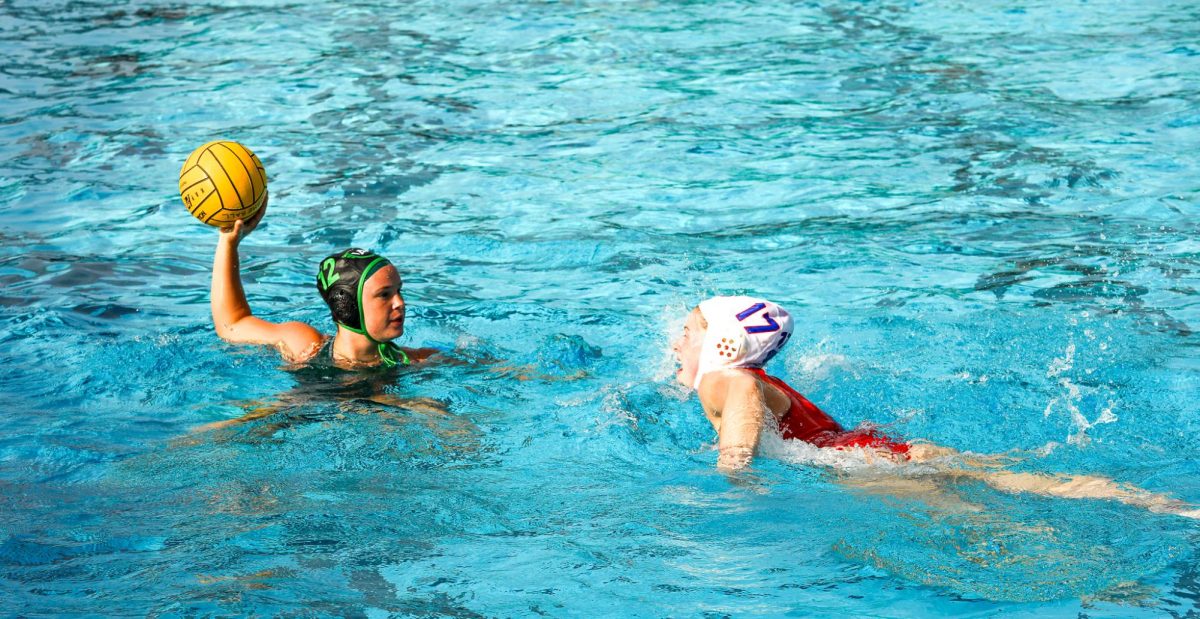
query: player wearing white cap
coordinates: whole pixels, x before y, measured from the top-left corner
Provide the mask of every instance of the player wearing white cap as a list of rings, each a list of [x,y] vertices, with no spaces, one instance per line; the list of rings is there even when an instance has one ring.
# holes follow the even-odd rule
[[[706,416],[718,434],[718,468],[731,472],[749,466],[756,452],[762,432],[772,419],[784,438],[801,440],[821,448],[856,449],[897,462],[909,461],[932,462],[939,473],[977,479],[1004,491],[1033,493],[1056,497],[1109,499],[1159,512],[1200,519],[1200,510],[1179,500],[1094,475],[1050,475],[1009,471],[977,464],[984,459],[922,441],[904,442],[879,434],[869,426],[848,430],[780,379],[767,374],[763,368],[791,338],[793,326],[789,313],[768,300],[745,296],[721,296],[704,301],[688,315],[682,335],[671,344],[678,363],[677,381],[697,391]]]

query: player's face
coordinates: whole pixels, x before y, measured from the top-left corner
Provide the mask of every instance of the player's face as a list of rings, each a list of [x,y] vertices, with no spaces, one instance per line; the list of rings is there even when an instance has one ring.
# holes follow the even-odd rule
[[[701,348],[706,331],[699,309],[695,309],[689,314],[681,335],[672,342],[672,350],[680,367],[677,372],[676,378],[682,384],[688,387],[692,387],[697,373]]]
[[[404,333],[405,304],[402,294],[402,282],[396,267],[387,265],[370,276],[363,286],[362,303],[364,326],[372,338],[381,341],[389,341],[400,337]]]

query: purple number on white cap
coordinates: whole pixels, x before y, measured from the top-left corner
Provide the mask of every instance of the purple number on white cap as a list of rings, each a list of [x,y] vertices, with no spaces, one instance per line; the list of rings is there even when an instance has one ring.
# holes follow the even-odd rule
[[[761,317],[767,322],[762,325],[756,325],[744,326],[745,331],[749,334],[767,333],[780,330],[780,326],[768,313],[764,313]],[[754,304],[745,310],[736,314],[737,321],[742,322],[759,311],[766,309],[765,303],[759,302]]]

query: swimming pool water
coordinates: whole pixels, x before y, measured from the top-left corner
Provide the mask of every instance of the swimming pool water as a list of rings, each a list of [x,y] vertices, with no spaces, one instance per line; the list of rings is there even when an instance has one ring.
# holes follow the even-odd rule
[[[997,616],[1179,617],[1200,614],[1200,540],[1193,522],[1105,502],[1010,495],[967,481],[942,481],[947,499],[866,493],[850,482],[865,475],[903,475],[771,440],[750,473],[731,479],[714,470],[713,435],[696,402],[674,384],[667,347],[688,308],[712,293],[756,293],[781,303],[798,320],[796,336],[772,368],[847,425],[875,420],[895,434],[982,453],[1013,452],[1022,471],[1094,473],[1200,503],[1197,202],[1200,194],[1200,9],[1192,2],[653,2],[12,2],[0,7],[0,615],[625,616]],[[208,276],[216,235],[185,214],[174,179],[189,150],[216,137],[245,142],[265,161],[272,212],[243,246],[243,275],[257,314],[332,327],[312,284],[317,259],[349,244],[375,248],[401,266],[410,310],[405,345],[432,345],[503,364],[429,367],[379,379],[288,371],[270,352],[225,346],[208,325]],[[363,397],[381,390],[402,398],[436,398],[447,414],[378,405]],[[263,418],[205,433],[196,428],[265,409]]]

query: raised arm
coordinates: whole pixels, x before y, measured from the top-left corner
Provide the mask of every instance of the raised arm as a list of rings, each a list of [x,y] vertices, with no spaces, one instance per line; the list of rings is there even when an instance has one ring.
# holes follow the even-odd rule
[[[238,249],[241,240],[254,229],[266,211],[266,202],[249,221],[238,220],[231,229],[221,229],[213,264],[211,292],[211,307],[213,323],[217,333],[221,338],[232,343],[264,344],[276,347],[288,362],[297,362],[307,360],[318,350],[322,341],[322,335],[309,325],[299,322],[274,323],[254,317],[245,296],[241,280]]]
[[[723,372],[721,378],[725,385],[725,390],[720,416],[718,469],[732,471],[744,468],[750,464],[755,454],[767,411],[761,386],[756,377],[745,372],[735,370]]]

